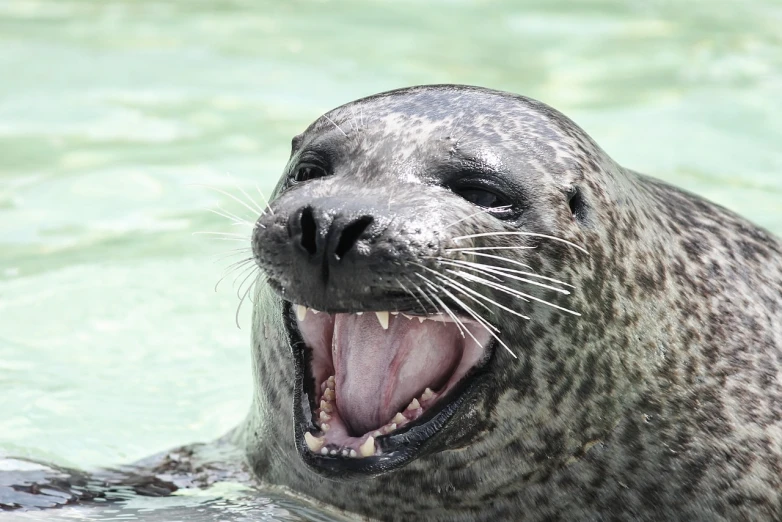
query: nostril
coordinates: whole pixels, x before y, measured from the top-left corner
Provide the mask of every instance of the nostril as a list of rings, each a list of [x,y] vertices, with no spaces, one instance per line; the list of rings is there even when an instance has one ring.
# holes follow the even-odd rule
[[[372,216],[363,216],[346,226],[343,230],[340,235],[339,241],[335,250],[335,257],[339,260],[351,249],[361,235],[373,221]]]
[[[302,211],[300,216],[301,236],[301,245],[310,255],[314,255],[317,251],[316,242],[317,225],[316,224],[312,209],[311,207],[305,207]]]

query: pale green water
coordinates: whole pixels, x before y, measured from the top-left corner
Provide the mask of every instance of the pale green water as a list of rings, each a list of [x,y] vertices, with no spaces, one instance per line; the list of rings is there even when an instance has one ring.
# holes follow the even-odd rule
[[[782,1],[505,1],[455,0],[425,1],[175,1],[0,0],[0,453],[27,456],[83,468],[129,462],[168,447],[217,437],[242,419],[250,400],[249,315],[242,313],[243,331],[233,325],[237,297],[228,284],[215,294],[212,289],[227,261],[215,263],[211,256],[239,245],[191,235],[197,231],[238,231],[205,209],[221,205],[242,212],[234,202],[193,184],[269,189],[286,161],[291,138],[328,108],[379,91],[419,83],[471,83],[522,93],[543,100],[574,118],[621,164],[673,182],[719,202],[782,235]]]

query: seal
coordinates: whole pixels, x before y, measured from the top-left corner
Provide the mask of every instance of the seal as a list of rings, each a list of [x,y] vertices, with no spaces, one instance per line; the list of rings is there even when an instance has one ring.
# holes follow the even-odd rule
[[[251,411],[243,423],[219,442],[242,448],[245,462],[220,467],[248,469],[248,475],[352,513],[381,520],[781,520],[782,508],[782,244],[769,233],[716,204],[617,165],[578,125],[548,106],[522,96],[468,86],[440,85],[408,88],[367,97],[328,112],[293,140],[291,156],[268,206],[254,226],[250,248],[259,273],[255,286],[252,340],[255,386]],[[146,462],[147,475],[185,481],[198,470],[213,469],[195,461],[197,452],[182,450],[192,472],[171,473],[184,459],[163,457]]]
[[[774,236],[721,207],[662,182],[620,167],[575,123],[544,104],[518,95],[471,87],[442,85],[403,89],[361,99],[325,114],[293,140],[291,157],[265,214],[258,219],[252,240],[253,255],[266,283],[258,285],[252,342],[257,386],[252,412],[237,436],[256,475],[351,512],[385,520],[780,520],[782,516],[782,247]]]

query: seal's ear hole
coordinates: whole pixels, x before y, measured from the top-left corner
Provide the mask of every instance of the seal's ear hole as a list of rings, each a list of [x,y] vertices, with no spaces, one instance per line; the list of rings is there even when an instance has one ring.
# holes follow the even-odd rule
[[[587,206],[579,189],[574,187],[569,194],[569,200],[568,200],[570,211],[575,220],[581,224],[585,224],[587,217]]]

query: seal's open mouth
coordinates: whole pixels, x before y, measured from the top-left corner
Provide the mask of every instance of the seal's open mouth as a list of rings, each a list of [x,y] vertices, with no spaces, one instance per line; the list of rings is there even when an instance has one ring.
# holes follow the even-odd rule
[[[418,456],[425,442],[438,433],[457,408],[473,376],[489,360],[491,336],[480,323],[466,318],[441,314],[419,315],[391,312],[326,313],[288,303],[288,329],[291,334],[299,372],[297,445],[306,462],[333,472],[357,471],[380,472],[401,465]]]

